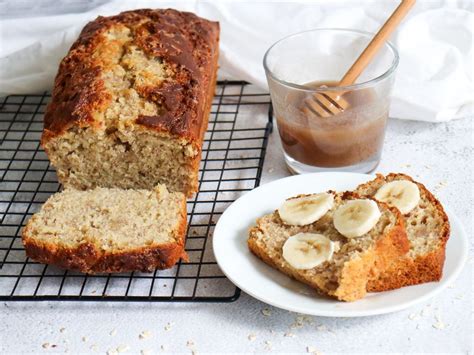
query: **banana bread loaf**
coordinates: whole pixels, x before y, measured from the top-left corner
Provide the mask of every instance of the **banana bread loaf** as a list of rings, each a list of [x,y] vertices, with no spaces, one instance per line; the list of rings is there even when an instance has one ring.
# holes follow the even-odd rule
[[[97,188],[86,191],[67,189],[50,197],[38,212],[31,217],[22,233],[22,239],[27,255],[37,261],[87,273],[139,271],[149,271],[171,267],[181,258],[187,259],[184,249],[186,226],[186,201],[184,195],[178,192],[170,193],[163,185],[159,185],[153,190],[127,190],[115,188]]]
[[[218,53],[219,25],[190,13],[173,10],[155,10],[146,9],[126,12],[110,17],[99,17],[87,25],[60,65],[50,103],[45,114],[42,144],[61,182],[65,186],[83,190],[96,187],[151,189],[158,183],[163,183],[172,191],[180,191],[190,196],[198,189],[198,174],[203,138],[205,132],[215,87]]]

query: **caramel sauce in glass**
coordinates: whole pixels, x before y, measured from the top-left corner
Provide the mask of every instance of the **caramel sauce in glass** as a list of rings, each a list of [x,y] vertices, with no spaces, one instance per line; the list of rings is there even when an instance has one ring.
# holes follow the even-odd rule
[[[382,148],[388,114],[388,99],[378,98],[373,88],[364,88],[344,93],[344,98],[350,103],[347,110],[331,117],[325,118],[305,115],[301,110],[305,105],[304,100],[310,98],[311,92],[292,92],[286,96],[285,105],[297,109],[287,113],[292,117],[285,118],[277,116],[278,128],[284,151],[292,158],[304,164],[320,167],[341,167],[348,166],[363,162],[380,153]],[[304,85],[310,88],[315,88],[323,86],[336,86],[337,82],[312,82]]]

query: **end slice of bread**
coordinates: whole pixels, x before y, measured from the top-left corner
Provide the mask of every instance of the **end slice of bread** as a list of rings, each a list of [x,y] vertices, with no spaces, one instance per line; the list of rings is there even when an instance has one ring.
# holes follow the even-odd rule
[[[22,233],[22,239],[28,256],[37,261],[87,273],[100,273],[138,271],[148,272],[157,269],[171,268],[180,258],[187,258],[184,250],[186,227],[186,199],[182,193],[170,193],[163,184],[152,190],[127,190],[115,188],[97,188],[92,190],[82,191],[67,189],[50,197],[38,212],[31,217]]]
[[[403,216],[410,245],[410,249],[406,256],[401,258],[378,278],[369,282],[367,291],[383,291],[433,281],[441,280],[444,263],[446,243],[449,238],[450,230],[449,220],[441,204],[425,186],[404,174],[392,173],[386,176],[377,173],[376,179],[361,185],[356,189],[356,193],[370,197],[374,196],[380,187],[389,182],[399,180],[407,180],[413,182],[418,186],[420,193],[420,203],[411,211]]]
[[[390,266],[395,260],[408,251],[409,245],[405,232],[402,217],[398,211],[382,203],[378,203],[381,216],[375,227],[363,236],[349,239],[340,234],[333,225],[333,215],[338,206],[349,200],[359,198],[356,194],[349,192],[337,194],[332,192],[335,196],[334,207],[316,222],[303,226],[286,225],[280,218],[277,211],[259,218],[255,227],[251,228],[249,232],[248,245],[251,252],[268,264],[291,277],[304,283],[316,289],[319,293],[331,296],[343,301],[354,301],[365,296],[368,282],[376,278]],[[322,234],[332,240],[340,243],[340,249],[335,251],[331,260],[326,261],[314,268],[305,270],[293,268],[283,257],[282,247],[289,237],[301,232]]]

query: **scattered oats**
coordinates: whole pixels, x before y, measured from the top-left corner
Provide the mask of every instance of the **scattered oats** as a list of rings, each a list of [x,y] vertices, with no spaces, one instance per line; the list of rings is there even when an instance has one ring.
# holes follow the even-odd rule
[[[411,320],[414,320],[419,318],[419,317],[416,313],[412,313],[407,317]]]
[[[83,336],[82,339],[83,342],[87,342],[88,340],[89,339],[85,336]]]
[[[168,322],[164,328],[165,331],[167,331],[171,330],[172,326],[172,323],[169,322],[169,324]]]
[[[94,344],[90,346],[90,349],[93,351],[97,351],[98,350],[98,346],[95,344]]]
[[[111,335],[109,336],[115,336],[117,333],[117,331],[114,327],[113,331],[112,329],[109,334]]]
[[[140,354],[143,355],[150,355],[152,354],[151,350],[147,349],[144,349],[140,351]]]
[[[298,315],[295,317],[295,321],[294,323],[290,325],[290,329],[297,329],[301,328],[306,324],[314,325],[313,318],[310,316],[302,315]]]
[[[139,335],[139,339],[146,339],[150,337],[151,337],[152,333],[150,331],[146,330],[144,331],[142,331]]]
[[[425,169],[431,170],[431,167],[428,165],[424,165]]]
[[[434,316],[434,317],[436,321],[432,326],[437,329],[443,329],[445,328],[445,324],[442,322],[441,317],[439,313],[436,313]]]
[[[272,345],[271,341],[267,340],[266,339],[265,344],[268,349],[271,349]]]
[[[434,327],[432,328],[438,329],[440,330],[445,329],[445,324],[443,322],[439,321],[437,322],[432,325]]]
[[[315,354],[317,353],[317,349],[316,348],[311,346],[307,346],[306,349],[307,353]]]
[[[298,316],[295,318],[295,322],[294,324],[299,326],[303,326],[304,325],[304,321],[302,317],[303,316]]]
[[[462,300],[464,298],[464,294],[460,294],[455,297],[457,300]]]
[[[130,346],[122,344],[120,345],[116,348],[116,350],[118,353],[127,352],[129,349],[130,351]]]
[[[117,350],[113,349],[109,349],[106,354],[109,355],[116,355],[118,354]]]
[[[269,168],[268,171],[268,173],[270,173],[274,172],[274,168]]]
[[[66,328],[63,327],[59,329],[60,333],[65,333],[66,332]]]
[[[271,330],[270,331],[271,334],[275,334],[275,332],[273,329]]]
[[[187,347],[193,347],[195,345],[194,341],[190,340],[188,340],[186,344]]]
[[[302,321],[308,323],[308,324],[312,324],[313,320],[312,316],[304,315],[302,315],[300,316]]]
[[[447,287],[450,289],[454,289],[455,288],[455,284],[452,284]]]
[[[271,314],[272,314],[270,309],[269,308],[265,308],[261,310],[261,313],[265,316],[271,316]]]
[[[420,329],[420,324],[417,324],[416,329]]]
[[[286,337],[295,337],[295,334],[290,332],[288,332],[283,335]]]
[[[43,343],[42,346],[42,348],[47,349],[48,349],[52,346],[51,345],[50,343]]]
[[[94,294],[98,291],[96,290],[91,291],[92,294]]]
[[[324,325],[322,324],[318,326],[317,327],[316,329],[320,331],[326,331],[327,329],[328,328]]]
[[[163,345],[161,345],[161,350],[165,351],[167,348],[167,346]]]
[[[253,341],[256,339],[256,335],[254,334],[249,334],[248,336],[248,340]]]

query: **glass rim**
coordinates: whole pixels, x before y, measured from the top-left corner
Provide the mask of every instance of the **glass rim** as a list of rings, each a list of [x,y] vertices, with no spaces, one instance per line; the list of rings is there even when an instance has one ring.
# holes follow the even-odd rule
[[[286,81],[279,78],[269,68],[267,64],[268,56],[273,48],[282,42],[296,36],[311,32],[327,32],[325,31],[343,32],[362,35],[371,39],[375,36],[375,33],[360,30],[340,28],[318,28],[316,29],[307,30],[291,34],[280,39],[271,45],[266,52],[263,58],[263,64],[265,72],[273,79],[281,84],[292,88],[310,92],[319,92],[336,91],[361,89],[373,85],[391,75],[397,67],[399,62],[399,55],[397,50],[393,44],[389,41],[384,42],[384,46],[388,47],[393,55],[393,59],[388,70],[376,77],[360,83],[344,86],[334,86],[322,88],[311,88],[307,86]]]

